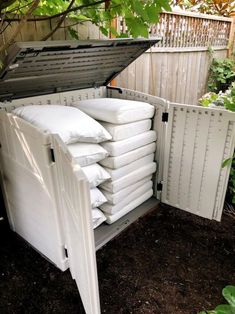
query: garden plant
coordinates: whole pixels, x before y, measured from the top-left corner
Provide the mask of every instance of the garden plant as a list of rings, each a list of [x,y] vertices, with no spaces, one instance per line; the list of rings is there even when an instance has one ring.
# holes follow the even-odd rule
[[[198,314],[235,314],[235,286],[228,285],[230,286],[226,286],[222,291],[222,294],[228,303],[229,304],[222,304],[217,306],[214,310],[204,311],[203,311]]]

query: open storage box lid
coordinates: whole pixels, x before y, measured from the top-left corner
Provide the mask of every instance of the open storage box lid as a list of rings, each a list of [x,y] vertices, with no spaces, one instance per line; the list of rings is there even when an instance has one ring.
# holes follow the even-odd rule
[[[97,87],[106,85],[132,62],[153,45],[161,39],[157,38],[155,39],[124,39],[85,41],[60,41],[38,42],[27,42],[17,43],[12,46],[5,61],[3,70],[0,75],[0,96],[1,100],[8,99],[13,99],[70,90]]]

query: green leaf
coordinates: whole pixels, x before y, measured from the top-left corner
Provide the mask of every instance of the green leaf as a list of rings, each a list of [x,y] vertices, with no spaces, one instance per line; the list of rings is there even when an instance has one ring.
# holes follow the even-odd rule
[[[229,304],[235,308],[235,286],[227,285],[229,286],[227,286],[222,290],[222,294]]]
[[[227,158],[229,159],[224,160],[222,164],[222,168],[227,167],[225,166],[230,166],[232,162],[232,158]]]
[[[102,26],[100,26],[100,29],[102,33],[106,36],[110,35],[109,34],[108,30]]]
[[[68,27],[68,31],[71,38],[74,39],[78,40],[79,38],[77,31],[70,27]]]
[[[167,11],[172,11],[171,6],[170,6],[168,1],[166,0],[158,0],[158,4]]]
[[[153,5],[148,6],[146,7],[146,11],[148,15],[148,20],[149,18],[150,23],[157,23],[159,20],[159,16],[160,10],[159,10]]]
[[[215,309],[215,313],[218,314],[234,314],[233,310],[231,306],[227,304],[223,304],[225,305],[218,305]]]

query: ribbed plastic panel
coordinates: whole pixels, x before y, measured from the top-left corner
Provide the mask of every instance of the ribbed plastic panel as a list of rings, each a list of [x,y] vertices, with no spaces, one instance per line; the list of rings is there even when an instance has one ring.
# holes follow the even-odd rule
[[[70,271],[77,284],[84,307],[87,314],[100,314],[98,283],[94,240],[94,236],[91,214],[90,195],[89,184],[79,165],[75,164],[65,145],[58,136],[54,136],[53,141],[53,145],[55,156],[55,164],[57,171],[57,183],[60,189],[60,207],[62,212],[65,229],[66,246],[68,253]]]
[[[0,141],[1,145],[0,154],[0,163],[1,177],[3,180],[3,187],[8,216],[11,227],[15,231],[41,253],[54,263],[63,271],[68,267],[65,255],[63,251],[63,243],[55,198],[53,181],[52,164],[50,157],[50,136],[41,132],[25,121],[11,114],[0,112]]]
[[[10,112],[16,108],[21,106],[34,105],[50,105],[48,104],[57,105],[72,105],[76,102],[80,100],[84,100],[85,99],[106,97],[107,92],[106,91],[106,87],[102,87],[94,89],[93,88],[75,91],[60,93],[44,95],[25,98],[20,99],[16,99],[9,101],[0,102],[0,109],[5,111]]]
[[[206,218],[220,220],[223,208],[226,187],[229,174],[229,167],[222,168],[222,161],[233,155],[234,146],[235,114],[224,110],[211,109],[200,107],[175,104],[170,104],[169,111],[169,120],[167,128],[167,137],[165,149],[165,157],[162,200],[163,202]]]
[[[128,39],[120,40],[84,41],[33,42],[21,43],[17,43],[12,47],[8,57],[4,64],[4,68],[0,76],[0,94],[2,99],[13,98],[28,97],[33,95],[53,93],[62,91],[104,86],[108,84],[111,80],[146,50],[159,41],[159,39]]]

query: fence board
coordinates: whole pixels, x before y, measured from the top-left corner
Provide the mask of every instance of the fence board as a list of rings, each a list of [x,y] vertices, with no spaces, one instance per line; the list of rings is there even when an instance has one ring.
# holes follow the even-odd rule
[[[122,87],[134,89],[168,99],[173,102],[185,103],[193,105],[197,105],[197,100],[206,92],[207,84],[208,71],[211,60],[210,55],[208,51],[194,51],[192,48],[192,52],[178,52],[174,53],[168,52],[159,52],[155,51],[146,53],[132,64],[119,75],[116,80],[116,85]],[[225,58],[227,54],[227,49],[214,51],[213,57],[218,58]]]

